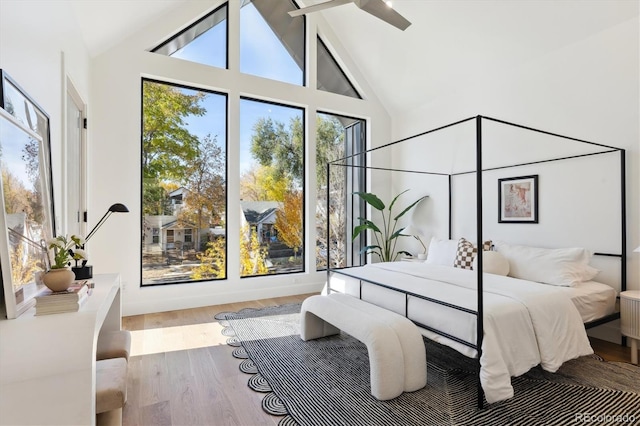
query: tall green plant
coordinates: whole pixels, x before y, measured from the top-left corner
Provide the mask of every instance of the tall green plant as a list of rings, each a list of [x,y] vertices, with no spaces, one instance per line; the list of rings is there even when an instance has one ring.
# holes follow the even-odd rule
[[[365,218],[359,217],[360,224],[353,229],[352,241],[363,231],[372,231],[376,244],[363,247],[360,252],[369,254],[371,253],[376,254],[380,257],[381,261],[386,262],[395,260],[399,254],[405,254],[410,255],[410,253],[403,251],[396,252],[396,246],[398,237],[407,236],[400,233],[405,229],[403,228],[397,229],[397,221],[400,218],[428,196],[422,196],[407,207],[400,213],[395,216],[392,215],[393,206],[399,197],[409,190],[405,190],[394,197],[388,207],[373,193],[359,192],[353,192],[364,200],[368,205],[381,212],[382,218],[382,226],[378,226],[372,221]]]

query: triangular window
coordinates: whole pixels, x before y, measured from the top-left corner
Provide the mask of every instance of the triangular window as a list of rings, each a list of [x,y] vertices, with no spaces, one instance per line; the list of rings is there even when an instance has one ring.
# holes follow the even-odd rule
[[[305,42],[305,17],[290,17],[287,12],[298,9],[292,0],[243,0],[240,13],[240,72],[297,85],[304,85]]]
[[[317,89],[333,93],[352,97],[362,99],[353,85],[338,64],[322,40],[318,36],[317,41]]]
[[[222,68],[228,68],[227,41],[227,34],[228,6],[225,4],[204,17],[156,47],[152,52],[211,66]]]

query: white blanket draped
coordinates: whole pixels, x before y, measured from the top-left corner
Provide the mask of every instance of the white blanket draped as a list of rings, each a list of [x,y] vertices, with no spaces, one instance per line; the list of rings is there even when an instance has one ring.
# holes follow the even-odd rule
[[[538,364],[547,371],[555,372],[565,361],[593,353],[579,313],[568,296],[553,286],[485,273],[483,282],[484,328],[480,377],[486,399],[490,403],[510,398],[514,395],[510,377],[523,374]],[[388,262],[347,269],[345,273],[411,293],[418,294],[472,310],[477,310],[477,272],[450,267],[411,262]],[[405,315],[413,320],[474,344],[476,340],[476,320],[475,316],[410,296],[405,307],[403,295],[390,290],[365,284],[362,291],[363,299]],[[468,356],[475,356],[475,351],[459,343],[423,329],[426,336],[451,347]]]

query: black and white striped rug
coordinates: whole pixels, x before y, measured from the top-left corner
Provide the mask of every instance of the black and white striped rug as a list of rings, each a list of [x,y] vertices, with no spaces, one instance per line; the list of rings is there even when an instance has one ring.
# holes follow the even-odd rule
[[[485,406],[483,410],[476,409],[476,377],[473,361],[448,348],[427,340],[428,382],[425,388],[388,401],[379,401],[370,394],[369,365],[366,346],[346,334],[305,342],[299,338],[299,303],[261,309],[246,309],[236,313],[222,313],[215,316],[225,327],[223,334],[230,337],[228,343],[234,347],[233,355],[241,360],[239,369],[250,375],[248,382],[250,389],[265,393],[262,405],[268,413],[283,416],[279,426],[308,425],[559,425],[579,424],[592,425],[640,425],[640,368],[629,364],[604,362],[596,357],[584,357],[567,363],[554,375],[537,368],[513,380],[515,396],[509,400]]]

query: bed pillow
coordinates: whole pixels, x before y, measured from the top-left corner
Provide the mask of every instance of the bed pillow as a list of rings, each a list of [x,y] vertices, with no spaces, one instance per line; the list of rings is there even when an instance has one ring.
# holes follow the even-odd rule
[[[509,274],[509,261],[500,253],[496,251],[489,251],[485,250],[483,253],[483,272],[497,275],[506,276]],[[476,270],[477,266],[477,256],[473,262],[472,269]]]
[[[472,269],[473,261],[477,253],[477,248],[469,241],[464,238],[460,238],[458,241],[456,255],[454,263],[454,267],[458,268],[467,269]]]
[[[502,241],[495,241],[495,249],[509,260],[509,276],[517,278],[559,286],[571,287],[581,282],[591,280],[599,271],[587,264],[592,256],[591,252],[583,248],[569,248],[551,249],[509,244]]]
[[[456,256],[458,241],[456,240],[441,240],[432,236],[428,250],[426,264],[435,264],[453,267]]]
[[[458,241],[455,260],[454,263],[454,267],[458,268],[467,269],[473,269],[473,262],[476,256],[477,252],[477,248],[469,241],[464,238],[460,238]],[[485,241],[483,244],[483,250],[490,250],[492,243],[491,241]]]

